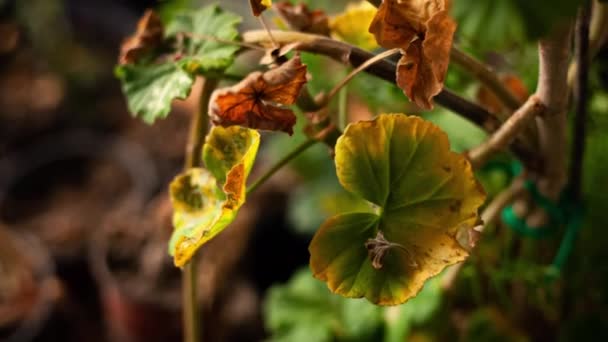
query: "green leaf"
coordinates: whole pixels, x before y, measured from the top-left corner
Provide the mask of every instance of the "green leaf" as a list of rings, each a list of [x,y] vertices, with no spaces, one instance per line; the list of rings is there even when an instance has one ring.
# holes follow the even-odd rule
[[[439,278],[435,277],[428,281],[418,295],[403,305],[399,306],[386,308],[385,314],[386,322],[386,333],[384,338],[384,342],[398,342],[407,340],[413,326],[424,323],[432,318],[439,308],[441,303],[441,290]]]
[[[576,16],[578,6],[582,3],[582,0],[538,0],[534,1],[524,0],[461,0],[453,2],[452,13],[459,25],[457,34],[465,38],[465,42],[469,43],[481,51],[514,48],[521,46],[523,41],[531,41],[549,33],[553,29],[562,22]]]
[[[195,11],[190,10],[176,14],[174,18],[167,26],[165,33],[167,37],[175,37],[181,33],[186,33],[183,49],[184,57],[178,61],[178,64],[191,73],[203,74],[209,71],[224,69],[231,65],[234,59],[234,54],[241,48],[235,44],[229,44],[212,39],[214,38],[224,41],[236,41],[238,37],[237,27],[241,20],[240,16],[223,10],[216,5],[210,5]]]
[[[136,64],[129,64],[117,66],[116,75],[121,81],[123,92],[126,95],[129,109],[134,116],[141,117],[146,123],[151,124],[157,119],[164,118],[170,113],[171,103],[174,99],[185,99],[190,93],[196,75],[202,75],[221,72],[232,64],[238,46],[226,42],[235,41],[238,37],[237,25],[240,21],[240,16],[224,11],[215,5],[210,5],[194,11],[182,11],[177,14],[173,15],[165,30],[165,38],[164,47],[175,47],[176,51],[165,51],[159,49],[151,53]],[[183,37],[177,38],[178,33],[184,33]],[[213,38],[218,38],[224,42],[218,42]]]
[[[307,342],[312,341],[318,342],[345,341],[358,341],[375,340],[371,338],[378,332],[382,324],[382,313],[381,309],[363,300],[348,300],[331,294],[323,284],[312,277],[308,269],[304,269],[297,272],[286,285],[275,286],[270,289],[264,304],[264,313],[265,323],[272,335],[271,341]]]
[[[339,215],[328,219],[317,232],[309,247],[311,255],[310,263],[314,276],[326,282],[332,291],[347,297],[365,297],[375,304],[386,305],[399,304],[416,295],[427,279],[437,274],[447,266],[464,260],[468,253],[458,242],[455,236],[461,229],[470,229],[476,224],[478,207],[485,201],[485,194],[477,182],[465,157],[450,151],[448,138],[437,126],[420,118],[396,114],[384,114],[372,121],[365,121],[349,125],[336,144],[335,164],[339,180],[345,189],[377,205],[380,209],[379,214],[360,213]]]
[[[172,63],[166,63],[162,64],[140,65],[124,65],[116,67],[116,75],[121,80],[123,92],[126,96],[130,112],[136,116],[140,116],[146,123],[151,124],[158,118],[165,118],[168,114],[171,108],[171,101],[174,99],[184,99],[189,95],[194,81],[194,77]]]
[[[203,149],[203,157],[209,169],[197,168],[190,169],[176,177],[170,185],[170,193],[174,211],[173,219],[174,231],[169,244],[169,252],[174,258],[175,265],[180,267],[186,264],[194,254],[198,248],[221,232],[234,220],[239,209],[245,201],[246,181],[254,161],[259,145],[259,135],[257,131],[237,126],[225,128],[217,126],[210,131]]]

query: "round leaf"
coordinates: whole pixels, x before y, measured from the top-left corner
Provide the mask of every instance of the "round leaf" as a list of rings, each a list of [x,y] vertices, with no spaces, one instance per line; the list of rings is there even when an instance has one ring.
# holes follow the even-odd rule
[[[351,214],[333,217],[324,223],[311,242],[311,266],[316,277],[327,282],[332,291],[348,297],[365,297],[376,304],[387,305],[399,304],[416,295],[427,279],[435,275],[447,266],[464,260],[468,252],[459,245],[455,236],[458,230],[472,227],[476,223],[478,207],[485,201],[485,194],[475,179],[470,165],[464,156],[451,152],[446,135],[437,126],[420,118],[396,114],[384,114],[373,120],[349,125],[336,145],[336,167],[339,180],[346,189],[380,206],[380,217],[367,214]]]

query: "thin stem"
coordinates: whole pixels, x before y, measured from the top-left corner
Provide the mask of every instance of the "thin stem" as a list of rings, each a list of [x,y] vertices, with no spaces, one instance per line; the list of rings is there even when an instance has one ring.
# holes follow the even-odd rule
[[[573,144],[571,152],[571,159],[569,177],[569,184],[576,201],[581,198],[581,184],[584,152],[585,146],[588,86],[589,48],[589,29],[590,15],[591,11],[589,1],[580,10],[576,26],[575,45],[575,53],[577,64],[577,70],[574,85],[575,119],[574,125]]]
[[[247,188],[247,195],[253,192],[261,185],[269,179],[270,177],[296,157],[313,145],[318,142],[318,140],[309,138],[305,141],[299,145],[292,151],[281,159],[264,174],[257,180]]]
[[[348,123],[348,115],[347,111],[348,101],[348,89],[346,85],[339,91],[338,112],[338,126],[341,131],[343,131]]]
[[[537,96],[533,95],[527,100],[525,104],[512,115],[508,119],[491,137],[479,146],[468,152],[468,156],[474,168],[478,168],[484,165],[491,156],[501,151],[514,141],[518,134],[520,134],[532,120],[535,117],[543,113],[545,109],[539,100]]]
[[[400,53],[401,49],[395,48],[383,52],[372,57],[367,60],[352,71],[337,84],[328,94],[324,99],[324,104],[326,104],[350,81],[354,77],[358,74],[374,64],[384,59],[396,54]]]
[[[183,32],[178,33],[189,38],[196,39],[212,41],[224,44],[231,45],[239,46],[245,48],[257,50],[262,51],[267,51],[263,47],[254,44],[250,44],[246,42],[227,40],[210,35],[203,34],[199,33]]]
[[[198,342],[200,339],[201,329],[200,325],[197,298],[196,284],[198,271],[197,268],[196,256],[193,256],[190,262],[185,265],[183,269],[182,282],[183,313],[184,317],[183,325],[184,331],[184,342]]]
[[[451,60],[463,68],[475,77],[495,95],[510,112],[517,110],[523,103],[514,95],[512,91],[505,86],[496,73],[483,63],[472,56],[462,51],[455,47],[452,47],[450,54]],[[496,113],[502,121],[506,120],[508,116],[501,113]]]
[[[205,137],[209,129],[208,110],[208,104],[212,93],[218,84],[218,80],[213,78],[209,78],[204,80],[199,99],[198,107],[191,120],[191,124],[190,133],[187,146],[186,157],[184,168],[188,169],[202,166],[202,159],[201,152]],[[196,295],[197,269],[196,255],[194,255],[189,263],[184,266],[182,277],[183,318],[184,338],[184,342],[199,342],[201,334],[201,322],[199,318],[197,294]]]
[[[513,202],[525,192],[525,189],[521,180],[516,180],[511,185],[511,186],[500,193],[489,203],[480,216],[483,223],[483,225],[477,229],[476,229],[478,233],[483,233],[485,228],[495,223],[503,209]],[[441,285],[443,289],[448,290],[452,288],[465,262],[463,262],[449,268],[441,281]]]
[[[266,22],[262,15],[261,15],[257,17],[262,26],[265,31],[267,32],[271,42],[272,42],[273,48],[277,48],[280,46],[276,41],[273,36],[273,35]]]
[[[592,8],[592,16],[590,20],[588,55],[588,60],[592,59],[596,56],[600,49],[608,39],[608,4],[595,0],[594,0]],[[575,80],[578,65],[578,60],[574,60],[569,66],[568,73],[568,84],[571,89]]]

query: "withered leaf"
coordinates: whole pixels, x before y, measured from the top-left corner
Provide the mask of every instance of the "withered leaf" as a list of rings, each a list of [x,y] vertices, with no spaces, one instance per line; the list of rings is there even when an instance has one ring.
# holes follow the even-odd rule
[[[414,1],[392,0],[385,0],[380,7],[369,29],[380,45],[386,48],[401,48],[404,55],[399,62],[397,68],[397,83],[404,91],[407,96],[421,108],[432,109],[432,98],[441,91],[447,70],[453,35],[457,24],[448,16],[449,0],[420,0]]]
[[[138,61],[143,55],[157,47],[162,43],[164,32],[163,26],[159,16],[152,10],[148,8],[138,22],[136,32],[131,36],[125,39],[121,46],[119,58],[119,65],[132,64]]]
[[[238,125],[256,129],[273,130],[283,131],[292,135],[296,118],[292,110],[282,106],[294,104],[303,86],[306,82],[306,66],[302,64],[299,56],[296,56],[280,66],[264,73],[260,72],[253,72],[239,83],[231,87],[216,90],[212,96],[209,107],[209,114],[214,124],[224,126]]]
[[[273,4],[271,0],[249,0],[251,8],[253,13],[256,17],[258,16]]]
[[[326,14],[321,10],[311,10],[304,4],[293,5],[289,2],[286,1],[273,5],[279,15],[291,29],[298,31],[311,33],[328,36],[330,31],[329,24],[329,20]]]

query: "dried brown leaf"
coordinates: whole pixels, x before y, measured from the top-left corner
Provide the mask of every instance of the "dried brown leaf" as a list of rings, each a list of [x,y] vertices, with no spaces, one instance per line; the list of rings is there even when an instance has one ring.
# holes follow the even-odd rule
[[[278,14],[292,30],[311,33],[328,36],[330,32],[329,24],[329,20],[326,14],[321,10],[311,10],[304,4],[293,5],[289,2],[285,1],[274,5],[274,7]]]
[[[209,113],[214,124],[224,126],[239,125],[255,129],[278,130],[292,134],[296,118],[292,110],[282,106],[294,104],[303,86],[306,82],[306,66],[302,64],[299,56],[296,56],[279,67],[265,72],[253,72],[242,81],[234,86],[215,91],[210,102]]]
[[[415,0],[411,1],[395,0],[385,0],[380,7],[369,29],[380,45],[386,48],[401,48],[404,54],[398,64],[397,71],[397,83],[404,91],[407,96],[420,107],[426,109],[432,109],[432,98],[441,91],[447,70],[453,35],[457,24],[449,17],[448,12],[450,4],[449,0]]]
[[[148,8],[138,22],[136,32],[131,36],[125,39],[122,44],[120,50],[119,63],[120,65],[136,63],[144,54],[157,47],[162,43],[164,32],[163,26],[159,16],[152,10]]]

